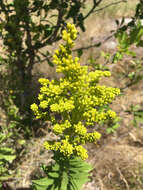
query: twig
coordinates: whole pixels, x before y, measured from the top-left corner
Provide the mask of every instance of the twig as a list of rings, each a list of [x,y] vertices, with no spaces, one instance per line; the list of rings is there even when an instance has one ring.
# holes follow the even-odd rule
[[[93,6],[90,10],[86,15],[87,16],[84,16],[83,20],[85,20],[88,16],[89,18],[89,16],[93,11],[94,13],[94,9],[103,1],[101,0],[99,0],[97,3],[96,0],[93,0]]]
[[[63,15],[64,17],[63,12],[63,10],[61,6],[58,8],[58,16],[57,21],[55,27],[55,29],[51,37],[50,37],[43,42],[39,45],[38,44],[37,48],[35,44],[34,49],[36,50],[40,49],[44,47],[48,44],[52,44],[53,42],[57,41],[57,35],[58,33],[63,20]]]
[[[129,187],[128,183],[123,175],[121,171],[117,166],[116,168],[117,170],[120,175],[121,180],[125,183],[127,190],[130,190]]]
[[[113,37],[114,37],[114,36],[116,32],[113,32],[115,33],[111,33],[113,34],[106,37],[106,38],[101,41],[99,41],[93,44],[94,45],[89,45],[87,46],[74,49],[73,51],[84,50],[90,49],[90,48],[94,47],[98,47],[98,46],[103,44],[107,41]]]
[[[117,4],[122,3],[126,3],[128,1],[126,0],[122,0],[120,1],[111,3],[105,6],[94,11],[94,12],[98,12],[104,9]]]

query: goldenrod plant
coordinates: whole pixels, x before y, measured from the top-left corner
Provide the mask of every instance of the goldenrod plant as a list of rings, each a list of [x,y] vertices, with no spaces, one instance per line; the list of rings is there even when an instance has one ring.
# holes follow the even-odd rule
[[[108,122],[117,118],[116,113],[109,108],[108,106],[120,92],[121,91],[117,88],[102,86],[98,84],[99,80],[103,77],[110,77],[110,72],[97,70],[90,72],[88,70],[88,66],[81,65],[78,57],[72,58],[72,49],[74,46],[74,41],[77,37],[77,31],[74,24],[67,23],[66,30],[62,30],[62,38],[65,43],[60,45],[58,50],[56,50],[53,56],[53,63],[56,64],[56,73],[61,73],[64,75],[58,80],[49,80],[45,78],[40,78],[39,81],[41,85],[40,92],[38,96],[39,104],[33,103],[31,107],[37,119],[44,119],[50,121],[51,123],[53,133],[57,136],[57,140],[47,141],[44,143],[44,147],[48,150],[52,150],[54,154],[54,158],[56,162],[54,165],[45,169],[46,177],[39,180],[33,180],[33,188],[38,190],[40,189],[44,190],[49,189],[67,190],[81,189],[82,185],[88,180],[88,172],[93,168],[83,160],[88,159],[88,154],[84,146],[87,143],[97,143],[101,136],[99,132],[94,129],[95,124],[100,124]],[[89,133],[88,129],[93,130]]]

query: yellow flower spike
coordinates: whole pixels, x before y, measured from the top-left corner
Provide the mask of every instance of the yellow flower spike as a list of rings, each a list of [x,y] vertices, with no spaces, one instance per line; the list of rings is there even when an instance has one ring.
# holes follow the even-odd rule
[[[51,142],[45,142],[45,148],[52,151],[57,151],[61,153],[65,157],[69,159],[72,156],[78,156],[85,160],[88,156],[87,151],[82,145],[88,143],[96,143],[100,138],[101,134],[96,131],[89,134],[88,126],[94,127],[96,123],[100,124],[109,120],[115,120],[117,117],[115,112],[111,110],[107,110],[106,107],[102,109],[102,107],[107,105],[113,101],[116,96],[120,93],[119,89],[110,87],[102,86],[97,82],[103,77],[108,77],[112,74],[108,71],[102,71],[98,70],[90,72],[88,66],[84,66],[80,65],[78,57],[73,58],[72,53],[72,48],[74,45],[74,41],[77,36],[77,30],[73,24],[67,23],[66,30],[62,30],[62,38],[65,42],[59,46],[59,49],[55,50],[53,57],[53,63],[56,64],[56,71],[62,74],[62,78],[49,81],[48,79],[40,79],[39,81],[41,85],[40,92],[38,96],[39,104],[32,104],[31,107],[37,119],[38,118],[50,120],[52,128],[53,133],[58,136],[58,140],[54,140]]]
[[[53,130],[55,133],[56,134],[62,134],[64,129],[62,126],[63,125],[55,124],[53,128]]]

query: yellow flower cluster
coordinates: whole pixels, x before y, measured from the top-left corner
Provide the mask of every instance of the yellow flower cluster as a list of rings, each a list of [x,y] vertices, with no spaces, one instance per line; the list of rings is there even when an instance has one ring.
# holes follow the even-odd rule
[[[74,125],[73,127],[76,134],[79,135],[83,135],[87,133],[87,129],[86,128],[82,123],[83,122],[79,122],[79,123]]]
[[[86,142],[95,143],[97,142],[97,140],[99,140],[101,136],[101,134],[95,131],[96,132],[90,133],[87,134],[85,140],[86,138]],[[95,140],[96,138],[96,141]]]
[[[77,146],[75,146],[75,150],[77,155],[78,156],[82,158],[84,160],[88,158],[87,150],[84,148],[82,147],[84,146],[79,145]]]
[[[67,23],[67,30],[63,30],[62,33],[62,38],[65,42],[66,40],[67,46],[72,47],[73,47],[74,44],[73,41],[74,40],[77,38],[77,31],[74,25],[74,24]]]
[[[65,120],[65,122],[61,124],[56,123],[53,127],[53,130],[55,134],[62,134],[64,130],[71,127],[71,123],[67,120]]]
[[[40,84],[44,86],[47,86],[49,84],[49,80],[44,78],[40,78],[39,81]]]
[[[74,146],[68,142],[68,139],[64,139],[66,140],[61,140],[61,142],[55,142],[54,144],[46,141],[45,143],[44,141],[44,147],[48,150],[58,151],[64,155],[65,156],[69,158],[74,154],[75,154],[80,157],[84,160],[88,158],[87,150],[80,145]]]
[[[74,109],[74,104],[73,100],[70,100],[69,98],[69,100],[65,98],[63,99],[61,99],[57,102],[59,103],[52,104],[50,107],[51,111],[54,112],[61,112],[70,111]]]
[[[77,30],[73,24],[67,23],[67,29],[62,31],[62,38],[65,42],[65,44],[61,44],[58,49],[53,56],[53,61],[56,65],[56,72],[60,72],[64,75],[58,80],[50,80],[42,78],[39,81],[41,85],[40,92],[38,96],[39,101],[40,101],[39,105],[35,104],[35,103],[31,105],[31,108],[35,114],[36,118],[43,118],[51,121],[51,125],[53,126],[53,132],[57,135],[59,135],[61,139],[57,141],[47,142],[44,143],[45,148],[49,150],[55,151],[59,151],[63,156],[69,157],[74,155],[79,156],[83,159],[87,159],[87,151],[82,145],[89,142],[91,143],[95,143],[99,140],[101,135],[96,131],[89,133],[86,126],[93,126],[97,123],[116,119],[116,114],[113,110],[102,109],[103,106],[108,104],[112,102],[115,97],[120,93],[120,89],[109,87],[97,85],[98,81],[103,77],[110,77],[110,72],[106,71],[95,71],[89,72],[87,66],[81,66],[78,57],[72,58],[72,48],[74,44],[73,40],[75,40],[77,36]],[[61,120],[56,120],[56,114],[60,115]]]
[[[106,77],[110,77],[111,75],[112,74],[108,71],[103,71],[97,70],[93,72],[90,72],[88,75],[88,79],[89,77],[90,82],[96,82],[97,83],[101,77],[105,76]]]
[[[73,145],[68,142],[69,138],[69,136],[66,136],[66,138],[62,140],[60,141],[62,142],[53,142],[55,143],[51,142],[45,142],[44,145],[46,149],[56,151],[60,151],[58,152],[63,153],[64,156],[69,157],[72,155],[74,150]]]
[[[88,133],[75,137],[73,142],[74,142],[75,145],[80,144],[85,144],[89,142],[91,143],[95,143],[95,145],[100,138],[101,136],[101,134],[96,131],[95,131],[91,133]]]

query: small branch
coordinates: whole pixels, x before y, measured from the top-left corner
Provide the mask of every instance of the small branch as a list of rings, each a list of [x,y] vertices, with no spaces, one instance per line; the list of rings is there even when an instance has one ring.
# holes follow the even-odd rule
[[[110,35],[101,41],[94,43],[96,44],[86,46],[84,47],[77,48],[72,51],[84,50],[87,50],[93,47],[96,47],[100,45],[98,44],[102,45],[103,44],[114,36],[116,32],[115,32],[111,35]]]
[[[59,7],[58,12],[58,17],[55,30],[52,36],[51,40],[52,42],[55,38],[56,39],[59,29],[63,19],[62,20],[63,15],[63,11],[61,7]]]
[[[93,6],[88,13],[84,16],[83,20],[85,20],[93,11],[94,13],[94,9],[103,1],[101,0],[99,0],[97,3],[96,0],[93,0]]]
[[[32,44],[32,38],[30,29],[29,20],[25,22],[26,32],[26,40],[27,50],[26,50],[28,54],[28,56],[29,62],[27,68],[27,73],[30,78],[31,76],[32,69],[34,64],[35,54],[34,46]],[[28,6],[26,10],[25,11],[25,15],[26,13],[28,18],[29,16],[29,11]]]
[[[46,58],[40,60],[41,63],[45,61],[51,62],[49,61],[52,59],[52,55],[47,56],[42,53],[43,52],[38,51],[38,53],[44,57]],[[39,63],[38,59],[37,61],[33,62],[35,63]]]
[[[129,187],[128,183],[125,178],[121,172],[121,171],[118,167],[116,168],[120,176],[120,179],[125,183],[127,190],[130,190]]]
[[[111,3],[105,6],[94,11],[94,12],[98,12],[104,9],[117,4],[122,3],[126,3],[128,1],[126,0],[122,0],[120,1]]]
[[[48,45],[46,44],[50,44],[56,41],[57,41],[57,35],[60,28],[60,26],[63,20],[63,11],[62,7],[59,7],[58,11],[58,15],[57,22],[55,26],[55,31],[54,32],[49,39],[47,39],[37,47],[36,46],[35,44],[34,49],[37,50],[42,48],[46,46]]]

